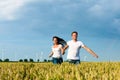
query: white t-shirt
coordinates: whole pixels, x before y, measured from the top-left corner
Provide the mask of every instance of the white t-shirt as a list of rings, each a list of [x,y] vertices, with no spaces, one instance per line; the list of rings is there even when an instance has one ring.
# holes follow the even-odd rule
[[[79,54],[80,48],[84,46],[84,44],[80,41],[75,42],[72,40],[70,41],[68,41],[67,44],[69,46],[68,50],[67,59],[79,60],[80,58]]]
[[[61,50],[62,46],[63,45],[59,44],[58,47],[54,48],[52,45],[52,50],[53,54],[52,57],[57,58],[63,57],[62,56]]]

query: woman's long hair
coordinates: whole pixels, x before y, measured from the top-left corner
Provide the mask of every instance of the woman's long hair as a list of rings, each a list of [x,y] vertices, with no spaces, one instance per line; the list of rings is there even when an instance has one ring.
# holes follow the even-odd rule
[[[57,36],[54,36],[53,39],[56,38],[57,38],[58,42],[59,45],[60,43],[63,47],[67,44],[65,40]]]

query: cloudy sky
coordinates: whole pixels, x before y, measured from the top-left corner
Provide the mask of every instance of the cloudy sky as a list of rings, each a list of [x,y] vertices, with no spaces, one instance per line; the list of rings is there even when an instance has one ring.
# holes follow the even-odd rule
[[[0,0],[0,59],[3,59],[8,58],[11,60],[17,60],[27,58],[33,58],[34,60],[41,59],[41,60],[45,59],[49,59],[48,54],[50,53],[52,44],[52,40],[51,40],[53,36],[58,36],[66,40],[66,41],[71,40],[71,32],[74,31],[78,31],[79,35],[78,39],[82,41],[83,43],[89,47],[99,55],[99,56],[98,60],[88,53],[83,49],[81,49],[81,54],[80,52],[81,60],[94,61],[120,61],[120,8],[120,0],[67,0]],[[63,57],[65,61],[66,60],[67,50],[66,53]]]

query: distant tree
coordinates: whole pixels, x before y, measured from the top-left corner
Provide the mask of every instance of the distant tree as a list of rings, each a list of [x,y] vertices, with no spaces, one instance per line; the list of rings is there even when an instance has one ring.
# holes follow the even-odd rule
[[[30,62],[34,62],[34,60],[30,58],[29,60]]]
[[[28,60],[26,59],[24,59],[24,62],[28,62]]]
[[[38,58],[37,62],[41,61],[39,60]]]
[[[19,62],[23,62],[22,58],[21,60],[20,58]]]
[[[7,59],[4,59],[4,62],[9,62],[9,61],[8,57]]]
[[[52,62],[52,60],[48,60],[48,62]]]
[[[44,58],[44,62],[47,62],[46,58],[45,60]]]
[[[0,59],[0,62],[2,62],[2,59]]]

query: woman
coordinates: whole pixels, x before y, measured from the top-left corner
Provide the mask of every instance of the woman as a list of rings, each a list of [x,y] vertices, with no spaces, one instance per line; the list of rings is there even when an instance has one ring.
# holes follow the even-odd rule
[[[55,64],[60,64],[64,61],[63,60],[62,56],[64,53],[62,48],[66,42],[62,39],[56,36],[53,37],[53,42],[52,51],[49,56],[50,57],[52,57],[52,62]]]

